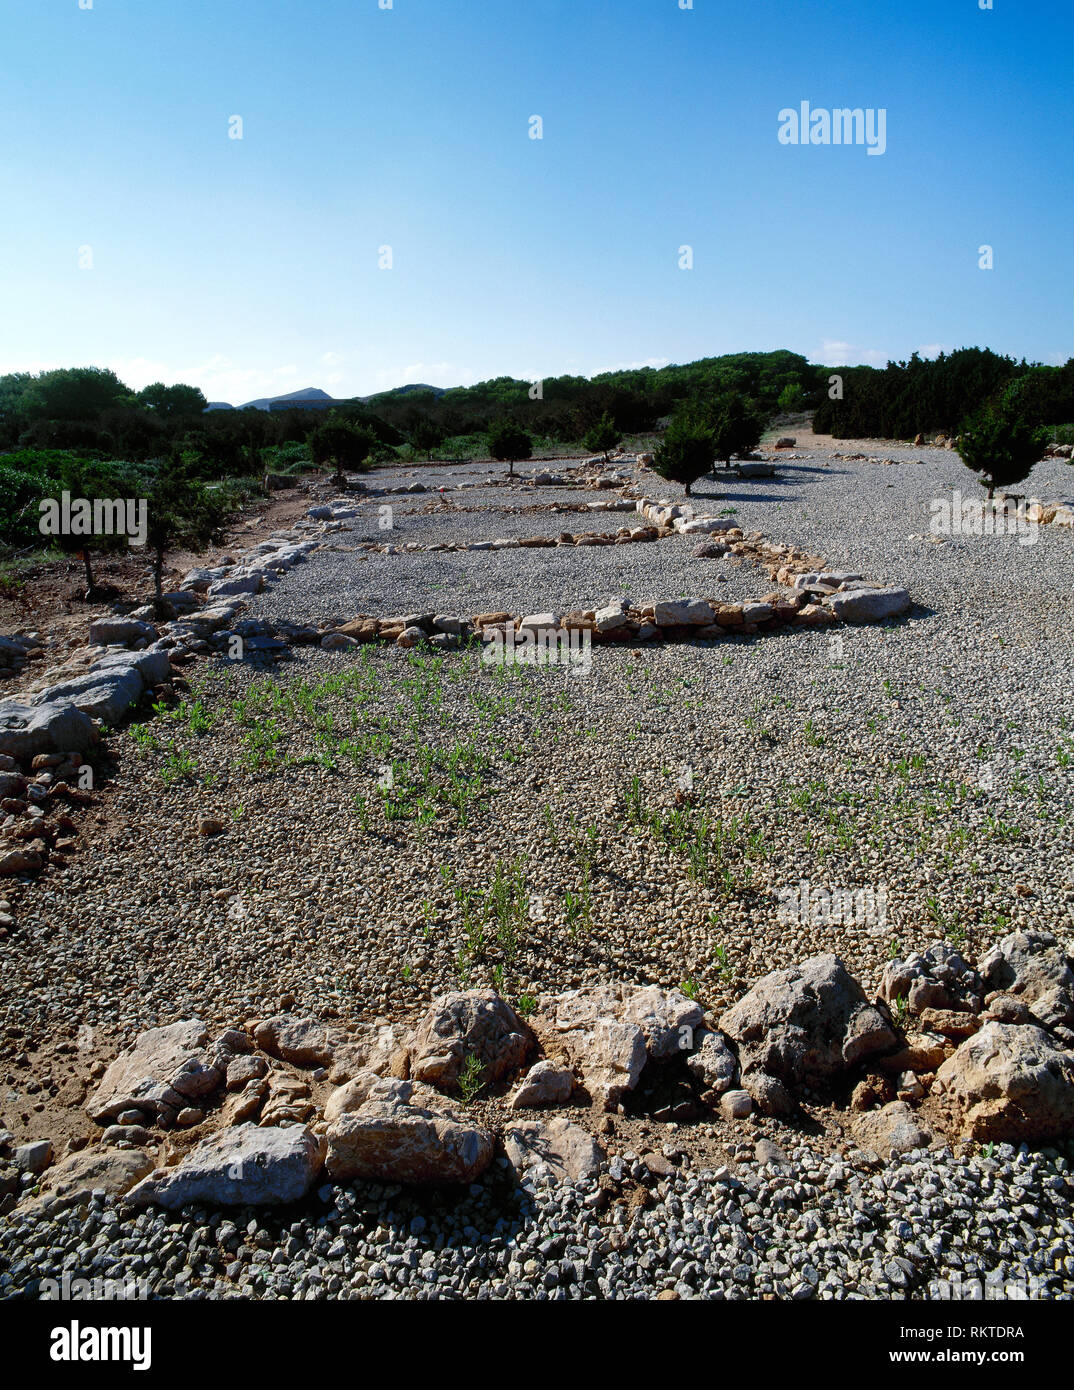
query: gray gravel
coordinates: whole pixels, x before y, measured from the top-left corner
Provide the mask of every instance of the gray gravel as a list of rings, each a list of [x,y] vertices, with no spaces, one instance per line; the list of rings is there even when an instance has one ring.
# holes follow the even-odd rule
[[[504,1159],[491,1177],[456,1197],[431,1197],[381,1185],[322,1189],[318,1200],[302,1211],[211,1213],[195,1208],[174,1216],[119,1211],[110,1201],[95,1199],[88,1213],[13,1217],[0,1232],[0,1250],[11,1264],[0,1276],[0,1296],[37,1296],[40,1280],[73,1277],[144,1280],[147,1297],[304,1299],[645,1299],[672,1292],[682,1299],[938,1299],[1064,1299],[1074,1291],[1071,1169],[1067,1159],[999,1146],[988,1158],[918,1150],[886,1166],[858,1150],[832,1160],[800,1146],[771,1164],[752,1161],[753,1145],[744,1141],[732,1169],[694,1171],[688,1164],[659,1182],[631,1152],[612,1155],[601,1182],[511,1185]]]

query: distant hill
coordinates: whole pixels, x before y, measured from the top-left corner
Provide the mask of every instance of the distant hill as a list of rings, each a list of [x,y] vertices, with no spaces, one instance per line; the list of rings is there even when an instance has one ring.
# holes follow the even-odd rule
[[[326,408],[333,403],[333,398],[319,388],[305,388],[285,395],[268,398],[261,398],[247,402],[240,409],[254,408],[268,411],[274,407],[279,408],[282,403],[295,403],[300,408]]]
[[[237,408],[226,402],[209,402],[206,411],[256,408],[260,410],[276,412],[289,409],[325,409],[354,400],[365,402],[378,398],[396,397],[416,393],[428,392],[438,397],[444,394],[445,388],[418,383],[406,385],[373,395],[361,397],[335,398],[319,388],[304,388],[298,391],[280,396],[254,399]]]
[[[361,398],[366,401],[381,397],[395,397],[422,392],[429,392],[438,397],[444,395],[447,388],[443,388],[421,383],[417,384],[409,384]]]

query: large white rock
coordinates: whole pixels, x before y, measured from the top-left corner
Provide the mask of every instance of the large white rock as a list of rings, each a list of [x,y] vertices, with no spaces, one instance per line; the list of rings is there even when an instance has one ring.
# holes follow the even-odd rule
[[[98,742],[100,737],[91,717],[67,701],[43,702],[32,706],[14,702],[0,702],[0,752],[23,760],[41,753],[90,751]]]
[[[493,1083],[514,1074],[524,1063],[532,1042],[529,1030],[511,1007],[492,990],[474,990],[448,994],[438,997],[415,1029],[410,1042],[411,1074],[416,1080],[442,1087],[455,1086],[468,1056],[475,1056],[481,1064],[483,1082]]]
[[[208,598],[221,596],[258,594],[264,587],[264,575],[259,572],[234,572],[229,576],[215,581],[208,587]]]
[[[714,610],[708,602],[699,598],[658,602],[654,606],[654,621],[657,627],[685,625],[711,625],[714,621]]]
[[[86,1106],[87,1111],[98,1124],[115,1121],[123,1110],[138,1109],[149,1117],[176,1112],[215,1089],[223,1080],[223,1073],[210,1061],[205,1046],[208,1036],[205,1024],[191,1018],[139,1033],[133,1047],[121,1054],[109,1066]]]
[[[635,1087],[647,1060],[645,1036],[640,1027],[633,1023],[613,1018],[601,1018],[597,1022],[581,1062],[586,1087],[593,1101],[606,1110],[614,1109],[624,1095]]]
[[[116,651],[103,656],[82,674],[48,688],[32,697],[32,704],[44,706],[69,705],[91,718],[116,725],[140,697],[145,688],[166,681],[172,671],[167,651],[147,651],[138,652]]]
[[[704,1029],[694,1036],[698,1043],[697,1050],[688,1059],[687,1064],[690,1070],[708,1091],[720,1095],[732,1088],[738,1072],[738,1063],[725,1038],[719,1031]]]
[[[67,1156],[45,1172],[39,1185],[39,1199],[51,1198],[61,1205],[88,1205],[94,1192],[102,1192],[109,1196],[118,1197],[126,1193],[153,1169],[153,1161],[141,1148],[119,1149],[109,1147],[86,1149]]]
[[[939,1067],[934,1088],[954,1112],[964,1137],[985,1141],[1021,1143],[1066,1138],[1074,1134],[1074,1053],[1060,1049],[1044,1030],[1030,1025],[989,1022],[965,1042]]]
[[[548,1059],[542,1059],[532,1066],[511,1098],[509,1104],[512,1109],[534,1108],[564,1104],[569,1100],[575,1084],[573,1072],[568,1068]]]
[[[201,1141],[177,1166],[153,1172],[127,1193],[126,1200],[133,1205],[157,1204],[170,1210],[196,1203],[211,1205],[281,1205],[301,1199],[307,1194],[323,1164],[323,1142],[304,1126],[265,1127],[243,1124],[219,1132]]]
[[[1051,933],[1015,931],[1004,938],[980,961],[979,971],[987,992],[1001,991],[1015,996],[1028,1006],[1036,1017],[1049,1027],[1074,1024],[1074,974],[1067,953]]]
[[[590,1133],[565,1117],[557,1117],[547,1121],[529,1121],[508,1125],[504,1133],[504,1145],[509,1161],[520,1172],[543,1172],[552,1178],[578,1180],[595,1176],[605,1156],[602,1149]]]
[[[655,1060],[665,1060],[681,1053],[689,1053],[694,1049],[696,1032],[701,1028],[704,1016],[701,1006],[678,989],[663,990],[656,986],[649,986],[636,990],[626,1001],[623,1013],[624,1019],[640,1027],[644,1036],[648,1055]]]
[[[834,954],[813,956],[797,966],[775,971],[765,976],[719,1020],[722,1030],[737,1044],[743,1070],[763,1071],[786,1083],[823,1084],[841,1077],[849,1067],[868,1057],[895,1048],[898,1041],[892,1028],[876,1008],[868,1003],[861,988]]]
[[[901,1153],[928,1146],[932,1141],[932,1132],[918,1117],[906,1102],[895,1100],[875,1111],[864,1113],[853,1120],[853,1130],[856,1141],[862,1148],[870,1150],[886,1158],[893,1152]]]
[[[737,522],[731,518],[705,517],[697,517],[693,519],[685,519],[681,518],[675,521],[675,529],[681,534],[689,535],[701,533],[705,534],[716,533],[733,529],[737,526]]]
[[[595,627],[598,632],[605,632],[615,630],[626,625],[628,621],[627,613],[621,604],[611,604],[596,611],[595,616]]]
[[[134,619],[110,618],[112,619],[99,619],[90,623],[89,630],[89,641],[91,645],[122,645],[143,638],[150,642],[157,637],[157,629],[151,624]]]
[[[326,1165],[329,1175],[336,1181],[366,1180],[417,1183],[470,1183],[488,1167],[493,1153],[493,1138],[483,1127],[459,1115],[394,1100],[367,1100],[358,1110],[340,1115],[328,1128]]]
[[[833,614],[842,621],[853,623],[875,622],[901,615],[908,611],[911,601],[907,590],[896,585],[877,589],[862,588],[834,594],[827,599],[827,605]]]

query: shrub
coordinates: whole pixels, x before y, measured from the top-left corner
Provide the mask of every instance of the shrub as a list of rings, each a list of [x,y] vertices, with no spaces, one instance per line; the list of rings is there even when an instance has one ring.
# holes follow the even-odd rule
[[[209,490],[196,476],[198,461],[191,451],[185,451],[162,463],[147,481],[147,541],[153,552],[154,594],[159,610],[162,599],[162,572],[165,552],[170,548],[181,547],[197,552],[205,548],[215,537],[225,514],[225,499]]]
[[[711,472],[716,456],[715,442],[711,428],[696,412],[686,411],[675,415],[670,422],[663,441],[654,454],[653,469],[663,478],[682,484],[688,497],[694,482]]]
[[[603,453],[605,456],[620,443],[622,436],[609,413],[604,413],[599,421],[584,435],[583,444],[586,450],[592,453]]]
[[[375,436],[366,428],[330,416],[316,427],[310,435],[308,442],[313,461],[320,465],[331,463],[335,465],[335,481],[343,486],[345,470],[358,471],[362,469],[378,442]]]
[[[747,407],[742,397],[736,393],[730,393],[717,399],[709,409],[709,419],[712,432],[716,458],[729,464],[732,455],[746,454],[759,443],[763,430],[763,420]]]
[[[1005,395],[996,406],[982,410],[964,424],[956,446],[964,463],[981,477],[991,498],[996,487],[1006,487],[1024,480],[1041,456],[1047,440],[1047,432],[1032,425],[1012,407],[1010,395]]]
[[[11,458],[0,458],[0,542],[12,546],[41,544],[39,501],[45,496],[58,495],[60,488],[58,478],[14,462],[20,456],[16,455]]]
[[[497,461],[509,461],[509,473],[513,474],[513,465],[515,461],[531,459],[533,449],[531,437],[526,430],[510,421],[502,420],[493,424],[488,432],[487,441],[490,456]]]

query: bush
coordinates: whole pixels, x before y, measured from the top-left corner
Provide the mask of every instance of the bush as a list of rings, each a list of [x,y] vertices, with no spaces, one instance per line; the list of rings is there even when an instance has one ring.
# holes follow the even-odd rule
[[[363,467],[379,441],[367,428],[330,416],[317,426],[310,435],[308,442],[311,456],[314,462],[319,465],[334,464],[336,481],[342,485],[344,471],[364,471]]]
[[[203,550],[215,537],[226,513],[226,499],[207,488],[196,475],[198,460],[190,450],[173,456],[146,479],[147,515],[147,541],[152,550],[155,597],[159,609],[161,604],[163,559],[168,549],[181,547],[195,552]]]
[[[44,496],[59,495],[61,490],[58,478],[20,465],[9,458],[0,458],[0,542],[12,546],[41,544],[39,503]]]
[[[710,408],[709,419],[712,432],[716,458],[729,464],[732,455],[741,455],[753,449],[760,441],[764,426],[763,420],[747,407],[742,397],[735,392],[719,398]]]
[[[583,444],[586,450],[594,454],[599,453],[607,454],[620,443],[622,436],[610,415],[606,412],[597,423],[584,435]]]
[[[513,474],[513,462],[532,458],[533,449],[531,437],[526,430],[510,421],[495,422],[488,432],[487,445],[491,458],[500,461],[509,461],[509,472]]]
[[[694,482],[712,471],[716,456],[716,446],[712,430],[697,412],[687,411],[675,415],[670,422],[663,441],[654,454],[653,470],[661,477],[682,484],[688,497]]]
[[[983,410],[966,422],[957,441],[957,449],[966,466],[979,474],[991,498],[996,487],[1006,487],[1023,481],[1041,457],[1047,441],[1047,431],[1033,426],[1015,410],[1008,392],[997,406]]]

